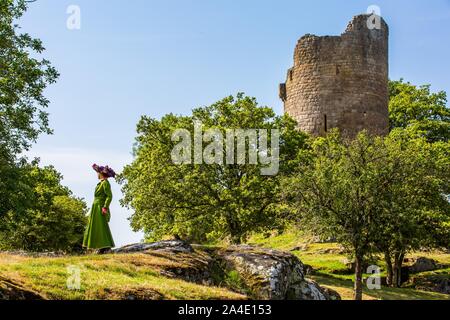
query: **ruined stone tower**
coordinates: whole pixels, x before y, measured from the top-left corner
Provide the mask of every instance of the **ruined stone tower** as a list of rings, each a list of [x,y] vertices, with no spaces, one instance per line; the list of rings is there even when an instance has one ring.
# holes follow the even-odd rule
[[[299,128],[314,135],[322,135],[331,129],[337,127],[346,136],[354,137],[359,131],[366,129],[373,134],[381,135],[388,132],[388,26],[382,18],[378,28],[369,29],[368,25],[369,15],[360,15],[353,18],[346,30],[341,36],[318,36],[307,34],[298,41],[294,55],[294,66],[288,70],[286,83],[280,84],[280,98],[284,101],[284,111],[298,121]]]

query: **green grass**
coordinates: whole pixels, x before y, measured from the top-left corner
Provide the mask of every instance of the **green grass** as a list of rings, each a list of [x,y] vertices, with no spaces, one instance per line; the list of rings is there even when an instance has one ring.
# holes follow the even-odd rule
[[[363,290],[363,299],[366,300],[450,300],[450,295],[424,291],[407,288],[392,288],[383,286],[378,290],[370,290],[365,286]],[[310,277],[321,285],[337,291],[344,300],[351,300],[353,297],[353,281],[346,279],[342,279],[327,275],[313,275]]]
[[[249,239],[248,243],[254,245],[275,249],[291,251],[293,254],[297,255],[304,264],[311,265],[315,270],[325,274],[339,274],[344,273],[347,269],[345,263],[346,255],[342,253],[336,253],[343,249],[336,243],[310,243],[310,238],[299,232],[289,231],[283,234],[266,237],[259,235],[254,236]],[[302,250],[291,250],[301,246]],[[324,251],[331,251],[331,253],[324,253]]]
[[[183,268],[185,263],[191,262],[169,256],[145,254],[115,255],[93,256],[95,255],[54,258],[35,258],[0,254],[0,276],[10,280],[17,284],[40,294],[48,299],[123,299],[131,295],[145,299],[185,299],[192,300],[215,299],[245,299],[246,297],[224,288],[197,284],[161,275],[161,271],[166,268]],[[67,286],[67,280],[69,276],[67,266],[79,266],[81,273],[81,290],[69,290]]]
[[[321,285],[337,291],[343,299],[352,299],[353,293],[353,285],[354,275],[348,272],[345,262],[348,258],[338,244],[334,243],[315,243],[311,242],[312,238],[300,232],[293,231],[289,231],[280,235],[274,234],[270,236],[256,235],[251,237],[248,242],[250,244],[275,249],[287,250],[289,251],[297,247],[301,247],[301,250],[290,251],[294,254],[305,264],[312,266],[314,270],[314,275],[308,276],[316,281]],[[450,295],[418,290],[408,285],[404,288],[392,288],[382,286],[381,290],[374,290],[364,289],[364,299],[403,300],[450,300]],[[433,259],[443,264],[450,264],[450,254],[446,254],[438,252],[417,252],[409,255],[408,257],[417,257],[421,256]],[[429,272],[413,275],[415,277],[424,278],[438,275],[450,277],[450,269],[443,269],[437,271]],[[375,263],[384,269],[384,263],[381,259]],[[385,271],[382,270],[381,276],[385,276]]]
[[[260,234],[254,236],[249,239],[248,243],[250,244],[268,248],[283,250],[290,250],[295,247],[303,244],[305,237],[300,233],[289,231],[291,232],[286,232],[282,234],[277,234],[271,235],[267,237]]]

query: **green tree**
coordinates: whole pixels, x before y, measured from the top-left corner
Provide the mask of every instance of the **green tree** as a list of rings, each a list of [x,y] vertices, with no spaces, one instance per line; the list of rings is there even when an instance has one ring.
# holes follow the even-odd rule
[[[412,138],[407,130],[398,129],[391,132],[389,137],[372,137],[362,132],[353,140],[343,140],[338,132],[334,131],[325,137],[315,139],[310,150],[303,150],[300,154],[301,161],[296,174],[286,179],[285,186],[285,199],[294,209],[298,224],[317,234],[336,238],[355,259],[355,299],[362,299],[362,267],[369,257],[379,252],[383,253],[387,262],[388,271],[394,282],[399,280],[401,265],[404,255],[408,250],[448,244],[450,217],[450,206],[444,195],[448,193],[449,168],[448,143],[429,143],[423,138]]]
[[[394,286],[399,286],[401,281],[401,268],[404,255],[410,250],[428,247],[445,246],[442,241],[449,238],[445,224],[448,218],[443,212],[448,211],[448,202],[443,195],[448,194],[448,182],[449,156],[448,143],[450,135],[450,110],[447,106],[447,94],[443,91],[432,93],[429,85],[416,86],[402,80],[397,81],[389,81],[390,98],[389,107],[390,124],[392,132],[389,142],[391,156],[391,162],[402,168],[402,173],[398,170],[392,170],[391,180],[410,181],[406,184],[396,183],[391,183],[387,199],[395,197],[398,201],[387,210],[384,223],[386,233],[380,239],[377,245],[384,253],[387,267],[387,282]],[[415,139],[422,137],[428,140]],[[400,128],[405,130],[394,130]]]
[[[40,133],[51,133],[48,124],[48,115],[45,109],[49,103],[44,94],[47,85],[55,82],[58,76],[57,71],[53,68],[48,60],[35,58],[36,54],[40,54],[45,50],[40,40],[33,38],[28,34],[19,32],[20,28],[16,22],[23,15],[27,8],[25,0],[5,0],[0,2],[0,127],[0,143],[16,153],[30,146],[30,142],[34,142]]]
[[[410,131],[425,137],[429,142],[440,141],[448,141],[450,137],[450,110],[447,106],[447,96],[445,92],[441,91],[433,94],[430,90],[430,85],[416,86],[402,80],[396,81],[389,81],[389,88],[390,99],[389,104],[389,114],[391,130],[395,128],[406,128]]]
[[[362,299],[362,267],[366,259],[371,252],[373,240],[372,236],[377,226],[376,221],[378,207],[376,195],[381,191],[382,187],[380,183],[378,171],[382,157],[379,146],[382,142],[382,138],[372,138],[362,131],[354,141],[343,140],[337,131],[332,131],[325,137],[316,139],[312,142],[310,150],[303,150],[300,155],[301,161],[296,174],[286,179],[284,187],[286,199],[295,210],[297,214],[292,217],[297,219],[297,224],[321,236],[332,236],[352,254],[355,260],[355,299]]]
[[[18,214],[12,210],[5,214],[0,225],[0,246],[4,249],[19,249],[33,251],[71,251],[81,249],[82,238],[87,221],[86,215],[87,209],[84,201],[73,196],[69,189],[61,185],[62,177],[52,166],[39,168],[37,160],[22,169],[24,175],[20,177],[20,181],[26,181],[28,187],[32,188],[31,199],[33,205],[26,209],[24,214]]]
[[[18,214],[25,212],[27,208],[33,205],[32,200],[32,195],[33,191],[26,181],[21,180],[23,174],[26,169],[27,165],[26,159],[17,159],[6,151],[4,151],[0,156],[0,220],[5,213],[13,209]],[[2,150],[1,145],[0,147],[0,153]]]
[[[238,93],[237,97],[228,97],[210,106],[193,110],[192,116],[177,116],[170,114],[159,120],[143,117],[138,124],[138,134],[134,151],[135,159],[133,163],[125,167],[120,179],[123,184],[124,197],[121,204],[132,207],[135,211],[131,219],[134,230],[144,230],[148,239],[157,239],[167,235],[175,235],[192,240],[201,241],[228,237],[233,243],[239,243],[251,232],[280,227],[283,220],[277,218],[284,211],[276,205],[280,178],[292,170],[298,149],[303,146],[305,135],[295,129],[295,122],[287,116],[277,117],[270,107],[259,107],[255,99]],[[206,129],[213,129],[225,138],[227,129],[280,129],[279,155],[279,175],[261,175],[261,169],[267,166],[262,164],[250,164],[247,157],[245,164],[237,164],[236,154],[233,158],[233,164],[227,164],[225,144],[219,146],[223,153],[222,164],[175,164],[170,156],[176,143],[171,140],[174,130],[183,128],[193,137],[195,120],[203,123],[202,132],[207,133]],[[253,143],[245,145],[247,153],[252,149],[259,150]],[[205,152],[209,143],[204,142]],[[268,145],[272,144],[270,135]],[[193,160],[190,154],[187,160]]]
[[[0,5],[0,216],[11,210],[20,208],[26,200],[21,195],[30,191],[19,189],[24,186],[17,178],[25,161],[17,159],[17,155],[25,149],[29,148],[30,144],[36,140],[39,134],[52,132],[48,126],[48,116],[45,110],[49,102],[43,95],[47,85],[55,82],[58,76],[57,72],[46,59],[37,58],[44,50],[41,40],[32,38],[28,33],[20,33],[20,28],[17,23],[27,9],[27,3],[23,0],[1,0]]]
[[[396,129],[385,140],[384,147],[388,156],[384,168],[387,178],[383,185],[383,191],[378,197],[381,211],[380,216],[377,220],[379,230],[375,244],[385,258],[387,274],[387,284],[394,286],[401,286],[401,270],[404,257],[408,252],[415,250],[444,247],[450,246],[450,204],[445,195],[449,194],[450,166],[450,144],[446,142],[429,143],[423,138],[412,138],[408,131]]]

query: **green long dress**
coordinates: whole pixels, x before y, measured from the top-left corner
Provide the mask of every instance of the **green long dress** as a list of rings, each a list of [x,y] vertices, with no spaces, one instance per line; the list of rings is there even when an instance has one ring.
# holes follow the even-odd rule
[[[108,223],[111,217],[109,207],[112,200],[112,195],[111,186],[108,180],[106,179],[99,182],[96,187],[94,201],[90,213],[88,225],[84,234],[83,247],[90,249],[96,249],[111,248],[115,246]],[[103,206],[108,209],[107,214],[103,215],[102,210]]]

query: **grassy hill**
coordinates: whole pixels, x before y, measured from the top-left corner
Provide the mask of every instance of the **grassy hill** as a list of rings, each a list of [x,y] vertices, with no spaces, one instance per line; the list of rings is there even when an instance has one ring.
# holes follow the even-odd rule
[[[245,296],[220,287],[193,283],[163,275],[172,270],[182,270],[194,267],[195,259],[202,259],[201,255],[187,257],[182,254],[178,254],[175,259],[170,255],[156,252],[151,254],[101,255],[71,256],[67,257],[32,257],[0,253],[0,298],[3,289],[7,286],[6,279],[19,289],[26,289],[38,294],[47,299],[186,299],[190,300],[217,299],[245,299]],[[81,271],[80,290],[68,290],[67,283],[69,266],[79,267]]]
[[[101,255],[60,256],[55,257],[35,256],[24,254],[0,253],[0,298],[12,297],[23,289],[28,294],[35,294],[44,299],[202,299],[248,299],[245,295],[239,293],[232,277],[221,282],[209,283],[196,283],[180,279],[175,275],[194,273],[205,259],[201,250],[197,250],[193,253],[172,254],[158,251],[142,253]],[[288,232],[281,235],[264,236],[258,235],[249,239],[248,243],[257,246],[289,251],[298,256],[303,263],[311,266],[314,271],[308,277],[316,281],[321,285],[337,291],[343,299],[352,299],[353,289],[353,276],[345,264],[346,256],[341,247],[335,243],[315,243],[309,238],[293,232]],[[443,299],[450,300],[450,295],[418,290],[411,285],[401,288],[382,287],[380,291],[364,289],[364,299]],[[66,286],[69,275],[68,267],[80,268],[81,275],[80,290],[71,290]],[[428,276],[450,278],[450,268],[413,275],[417,283],[426,281]],[[434,259],[440,263],[450,265],[450,255],[439,252],[428,253],[418,252],[409,257],[420,256]],[[378,266],[384,267],[383,261],[377,261]]]

